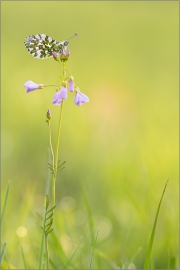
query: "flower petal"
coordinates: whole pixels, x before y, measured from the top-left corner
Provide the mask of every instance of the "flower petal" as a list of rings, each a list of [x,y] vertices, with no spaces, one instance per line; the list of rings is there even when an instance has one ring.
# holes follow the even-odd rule
[[[44,87],[43,84],[37,84],[30,80],[24,83],[24,88],[25,86],[26,90],[27,93],[34,90],[43,88]]]
[[[60,98],[63,99],[67,99],[67,90],[65,86],[62,86],[62,87],[59,93],[60,94]]]
[[[62,101],[62,98],[60,96],[60,92],[56,92],[54,95],[52,103],[55,105],[60,105]]]
[[[89,98],[84,94],[80,92],[77,92],[74,98],[74,101],[75,105],[80,106],[86,102],[89,102]]]
[[[72,92],[74,91],[74,82],[70,80],[69,83],[69,91]]]

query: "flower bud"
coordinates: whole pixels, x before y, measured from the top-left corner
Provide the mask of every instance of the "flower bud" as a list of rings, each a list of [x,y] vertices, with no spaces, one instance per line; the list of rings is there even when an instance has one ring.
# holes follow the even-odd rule
[[[24,84],[24,86],[26,89],[26,91],[27,93],[37,89],[43,89],[44,87],[44,85],[42,84],[37,84],[30,80],[28,81]]]
[[[69,81],[69,91],[72,92],[74,91],[74,77],[72,76],[70,76]]]
[[[52,55],[54,59],[54,60],[59,61],[57,55],[57,53],[53,52],[52,51]]]
[[[46,114],[47,119],[50,120],[51,119],[51,115],[50,110],[49,108]]]
[[[60,60],[64,62],[68,60],[70,54],[70,50],[64,51],[66,50],[62,50],[60,53]]]

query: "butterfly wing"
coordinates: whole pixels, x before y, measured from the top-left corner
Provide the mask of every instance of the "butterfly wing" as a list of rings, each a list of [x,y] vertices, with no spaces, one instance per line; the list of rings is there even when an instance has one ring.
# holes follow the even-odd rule
[[[35,58],[40,59],[44,59],[48,58],[52,56],[52,52],[54,52],[58,53],[62,50],[64,46],[64,42],[59,42],[49,36],[48,36],[44,34],[39,34],[35,35],[31,35],[25,38],[24,43],[27,49]]]

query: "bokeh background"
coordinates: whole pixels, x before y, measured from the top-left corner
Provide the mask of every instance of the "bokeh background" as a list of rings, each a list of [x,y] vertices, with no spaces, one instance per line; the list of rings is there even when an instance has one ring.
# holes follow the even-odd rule
[[[2,241],[7,241],[6,259],[8,258],[11,268],[24,268],[19,245],[23,246],[29,269],[37,269],[41,237],[40,221],[35,212],[43,214],[44,197],[48,175],[47,166],[49,142],[45,113],[49,107],[52,115],[51,127],[54,146],[56,141],[58,119],[60,107],[52,105],[52,99],[56,88],[47,88],[26,94],[23,85],[27,80],[45,84],[57,83],[60,72],[59,65],[52,58],[45,60],[37,60],[28,53],[24,45],[24,38],[31,34],[45,33],[59,41],[64,40],[76,32],[80,35],[70,41],[69,48],[71,52],[67,67],[71,69],[76,83],[84,94],[88,95],[91,101],[78,108],[73,102],[73,94],[69,93],[63,111],[60,147],[60,159],[68,161],[66,167],[58,176],[56,190],[55,232],[50,238],[50,256],[56,268],[62,268],[75,249],[82,235],[81,245],[72,261],[71,268],[80,268],[87,269],[89,257],[90,229],[88,225],[88,212],[83,198],[85,189],[91,208],[95,235],[99,226],[99,233],[92,268],[105,268],[122,267],[140,249],[133,263],[138,268],[143,268],[144,261],[156,211],[165,183],[169,179],[168,185],[161,208],[152,252],[151,269],[167,269],[169,257],[174,261],[174,268],[179,268],[179,235],[178,222],[179,218],[178,197],[179,193],[178,174],[178,22],[178,2],[156,1],[83,2],[79,1],[56,2],[50,1],[7,1],[1,3],[2,65],[1,120],[2,141],[1,170],[1,196],[3,201],[8,181],[11,180],[10,196],[2,229]],[[4,269],[8,265],[4,261]]]

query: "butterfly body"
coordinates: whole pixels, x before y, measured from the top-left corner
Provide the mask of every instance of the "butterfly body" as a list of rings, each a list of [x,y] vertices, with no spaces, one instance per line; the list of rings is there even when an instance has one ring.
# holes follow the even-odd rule
[[[31,55],[38,59],[45,59],[51,57],[53,52],[58,53],[59,53],[65,49],[66,49],[67,46],[69,42],[67,40],[65,41],[59,42],[47,35],[43,34],[38,34],[36,35],[31,35],[25,38],[24,42],[25,46]]]

